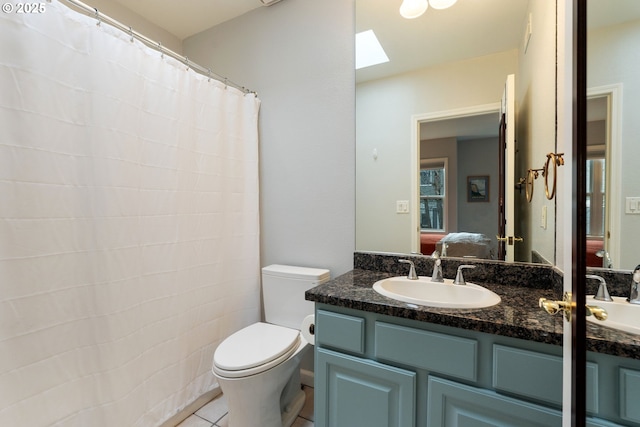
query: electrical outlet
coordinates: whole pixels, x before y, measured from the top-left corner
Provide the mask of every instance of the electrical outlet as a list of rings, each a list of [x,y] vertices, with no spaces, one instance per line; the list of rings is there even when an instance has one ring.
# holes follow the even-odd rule
[[[546,229],[547,229],[547,205],[542,206],[540,221],[541,219],[540,226],[541,228]]]

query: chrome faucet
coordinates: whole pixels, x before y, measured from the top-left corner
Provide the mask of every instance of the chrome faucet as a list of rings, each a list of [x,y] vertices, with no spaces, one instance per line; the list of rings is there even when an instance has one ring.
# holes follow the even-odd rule
[[[416,273],[415,266],[413,262],[407,259],[399,259],[398,261],[402,263],[410,264],[410,268],[409,272],[407,276],[407,279],[412,280],[418,280],[418,276]]]
[[[466,285],[466,282],[463,276],[462,270],[465,269],[473,269],[477,267],[474,265],[460,265],[457,270],[457,273],[455,279],[453,283],[455,285]]]
[[[443,278],[441,261],[439,252],[438,251],[434,251],[432,255],[432,257],[434,260],[434,266],[431,281],[434,282],[444,282],[444,278]]]
[[[602,258],[603,260],[603,268],[607,268],[610,269],[614,266],[612,266],[612,261],[609,254],[606,250],[602,249],[603,250],[599,250],[594,254],[598,257]]]
[[[640,297],[638,288],[640,284],[640,264],[635,269],[633,273],[633,277],[630,292],[629,298],[626,300],[630,303],[635,304],[640,304]]]
[[[600,284],[596,294],[593,298],[597,300],[604,301],[613,301],[608,291],[607,285],[605,279],[600,276],[596,275],[586,275],[586,278],[599,280]]]

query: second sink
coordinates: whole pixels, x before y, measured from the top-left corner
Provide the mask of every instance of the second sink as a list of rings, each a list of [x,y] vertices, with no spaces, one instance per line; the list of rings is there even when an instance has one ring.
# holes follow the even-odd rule
[[[613,301],[609,302],[605,301],[594,300],[592,295],[586,297],[587,303],[598,306],[606,310],[608,315],[607,319],[603,322],[596,320],[591,315],[586,319],[600,325],[636,334],[640,334],[640,305],[633,304],[629,304],[624,297],[612,297]]]
[[[400,301],[433,307],[469,309],[476,308],[486,308],[497,304],[501,301],[500,296],[486,288],[469,282],[465,285],[453,285],[453,279],[445,279],[444,283],[432,282],[431,278],[421,277],[417,280],[410,280],[406,277],[400,276],[381,280],[373,284],[373,289],[380,294]]]

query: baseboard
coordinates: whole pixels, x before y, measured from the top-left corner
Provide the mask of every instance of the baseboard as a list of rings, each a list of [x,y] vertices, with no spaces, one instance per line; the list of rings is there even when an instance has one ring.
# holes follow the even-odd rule
[[[208,392],[199,397],[181,411],[176,414],[169,419],[163,423],[158,427],[175,427],[199,409],[209,402],[222,393],[222,392],[218,384],[216,387]]]
[[[314,372],[305,369],[301,369],[301,384],[305,386],[312,387],[314,387]]]

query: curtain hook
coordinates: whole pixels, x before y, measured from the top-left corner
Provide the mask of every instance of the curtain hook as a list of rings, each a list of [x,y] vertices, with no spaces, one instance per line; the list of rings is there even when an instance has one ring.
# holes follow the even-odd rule
[[[134,36],[133,31],[131,26],[129,26],[130,41],[133,43],[134,41]]]
[[[99,10],[96,8],[94,8],[95,12],[95,18],[97,21],[96,25],[99,26],[101,25],[101,20]]]
[[[225,77],[224,79],[225,89],[226,91],[228,84],[228,78]]]
[[[207,72],[208,70],[207,76],[208,74],[208,82],[212,81],[211,80],[211,75],[212,73],[210,68],[208,68]]]
[[[189,60],[188,57],[185,56],[185,60],[186,70],[188,71],[190,68],[189,64]]]
[[[161,57],[163,60],[164,56],[164,52],[161,42],[158,42],[158,48],[161,54]]]

